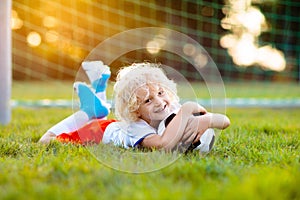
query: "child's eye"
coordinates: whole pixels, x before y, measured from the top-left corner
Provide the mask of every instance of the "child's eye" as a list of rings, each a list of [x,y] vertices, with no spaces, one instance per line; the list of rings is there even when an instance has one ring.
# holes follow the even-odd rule
[[[164,95],[165,91],[163,90],[162,90],[158,92],[158,95]]]
[[[151,100],[150,99],[146,99],[144,102],[145,104],[151,102]]]

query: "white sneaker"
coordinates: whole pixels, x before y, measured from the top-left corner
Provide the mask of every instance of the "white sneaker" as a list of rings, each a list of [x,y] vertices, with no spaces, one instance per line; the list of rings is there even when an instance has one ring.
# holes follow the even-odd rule
[[[91,83],[92,83],[97,80],[101,78],[102,76],[102,74],[106,74],[110,76],[111,72],[110,73],[110,68],[101,61],[84,61],[86,62],[82,62],[82,67],[85,71]]]
[[[209,130],[208,128],[200,138],[200,145],[199,145],[193,150],[198,150],[202,153],[206,153],[210,152],[214,144],[215,138],[215,133],[213,129],[211,128],[209,128]]]

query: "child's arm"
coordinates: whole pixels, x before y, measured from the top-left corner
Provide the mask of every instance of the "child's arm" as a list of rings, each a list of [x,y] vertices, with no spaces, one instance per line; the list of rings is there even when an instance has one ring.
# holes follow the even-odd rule
[[[197,103],[192,102],[188,102],[184,104],[183,104],[180,110],[168,125],[162,136],[155,134],[150,135],[143,140],[141,144],[144,147],[156,148],[160,149],[171,150],[175,148],[182,139],[182,138],[184,134],[185,141],[189,141],[192,142],[197,136],[199,134],[198,129],[192,129],[186,130],[187,124],[189,121],[190,117],[193,113],[202,112],[206,113],[206,111],[203,107],[198,105]],[[205,128],[201,134],[206,130]]]
[[[196,138],[194,138],[193,142],[197,142],[205,131],[209,128],[225,129],[226,128],[230,125],[230,121],[228,117],[222,114],[214,113],[209,113],[207,112],[206,114],[198,116],[193,116],[195,115],[190,116],[189,120],[187,124],[186,129],[185,131],[192,130],[197,130],[198,133]],[[192,144],[190,140],[185,138],[185,136],[184,134],[182,141],[184,143],[188,145],[188,144]]]
[[[228,117],[222,114],[214,113],[207,113],[207,115],[211,118],[209,128],[225,129],[226,128],[230,125],[230,121]]]

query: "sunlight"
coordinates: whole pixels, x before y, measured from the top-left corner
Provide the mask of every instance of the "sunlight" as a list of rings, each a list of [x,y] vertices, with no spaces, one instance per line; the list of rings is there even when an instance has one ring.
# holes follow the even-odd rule
[[[276,49],[269,46],[259,47],[258,40],[259,42],[259,36],[263,31],[267,31],[268,27],[265,17],[262,13],[258,8],[251,5],[252,0],[228,0],[226,5],[224,6],[222,10],[226,17],[221,20],[221,27],[232,32],[225,35],[220,38],[220,45],[224,48],[228,49],[228,54],[232,57],[233,61],[236,65],[245,67],[257,64],[264,69],[268,69],[276,71],[281,71],[285,69],[286,65],[284,54],[280,51]]]
[[[11,21],[11,29],[15,30],[20,29],[22,28],[23,24],[23,20],[20,19],[17,12],[18,11],[12,10]]]
[[[234,63],[238,65],[244,66],[248,66],[254,64],[256,59],[256,52],[257,48],[254,44],[252,36],[248,34],[245,34],[236,44],[234,47],[229,49],[229,53],[233,58]]]
[[[29,46],[35,47],[40,45],[41,41],[41,37],[39,33],[35,32],[30,32],[27,37],[27,42]]]
[[[237,40],[238,40],[236,36],[232,34],[229,34],[222,36],[220,40],[220,45],[224,48],[231,48],[235,46],[237,42]]]
[[[250,7],[245,13],[241,13],[238,17],[239,22],[252,34],[256,36],[260,35],[262,27],[266,27],[265,17],[264,16],[257,8],[253,7]]]
[[[265,68],[270,69],[276,71],[282,71],[284,70],[286,66],[286,62],[284,58],[284,56],[282,52],[275,49],[270,46],[265,46],[258,49],[257,58],[257,63],[264,67]]]

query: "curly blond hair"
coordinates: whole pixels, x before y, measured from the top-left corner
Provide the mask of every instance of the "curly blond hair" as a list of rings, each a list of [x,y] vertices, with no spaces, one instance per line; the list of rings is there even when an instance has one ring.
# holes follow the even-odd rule
[[[122,121],[129,122],[133,122],[139,120],[138,116],[137,111],[140,105],[137,97],[136,90],[142,88],[149,91],[149,85],[156,84],[163,88],[168,94],[173,102],[179,103],[179,97],[177,96],[177,92],[176,83],[168,78],[163,70],[159,64],[149,63],[135,63],[131,65],[123,68],[118,72],[118,73],[115,85],[114,84],[115,106],[115,114],[117,119]]]

